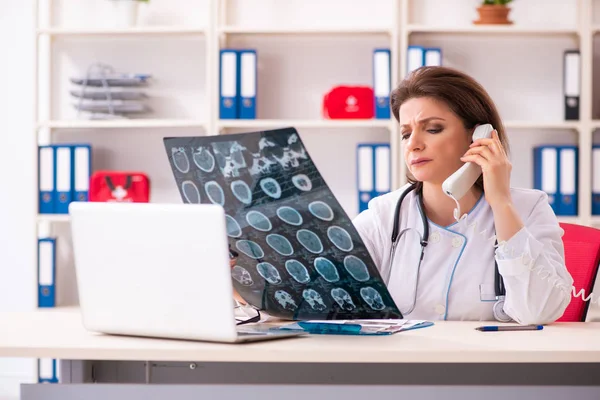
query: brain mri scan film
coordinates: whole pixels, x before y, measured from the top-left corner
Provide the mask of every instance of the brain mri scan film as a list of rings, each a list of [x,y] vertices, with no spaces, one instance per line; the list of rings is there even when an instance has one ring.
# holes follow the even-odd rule
[[[296,234],[297,239],[306,249],[315,254],[319,254],[323,252],[324,248],[319,238],[315,233],[305,229],[299,229]]]
[[[198,148],[193,150],[193,159],[196,166],[205,172],[210,172],[214,169],[215,165],[215,159],[208,149],[202,146],[198,147]]]
[[[314,310],[320,311],[324,311],[327,307],[323,300],[323,299],[319,293],[312,289],[305,289],[302,294],[303,298],[309,303],[310,307]]]
[[[317,257],[314,261],[314,267],[322,277],[326,281],[331,283],[339,281],[340,276],[335,266],[332,262],[327,259],[323,257]]]
[[[249,272],[245,269],[237,265],[235,265],[232,269],[232,276],[236,281],[245,286],[249,286],[253,284],[253,281],[251,276]]]
[[[179,172],[184,174],[188,172],[190,168],[190,165],[188,157],[184,147],[177,148],[173,147],[171,150],[173,165]]]
[[[276,212],[278,217],[285,222],[291,225],[298,226],[302,225],[303,221],[301,214],[295,209],[288,206],[283,206],[278,208]]]
[[[262,262],[257,265],[257,269],[260,275],[267,281],[272,284],[276,285],[282,283],[281,277],[277,269],[271,264],[267,262]]]
[[[193,181],[187,180],[181,183],[181,191],[183,196],[186,203],[200,203],[200,194],[198,189],[196,185]]]
[[[241,228],[238,222],[232,217],[228,215],[226,215],[226,229],[229,236],[234,237],[240,237],[242,233]]]
[[[246,216],[247,221],[250,226],[257,230],[265,232],[272,230],[272,225],[269,219],[265,215],[258,211],[253,211],[248,212]]]
[[[211,181],[205,184],[205,190],[211,202],[223,206],[224,204],[224,194],[223,190],[217,182]]]
[[[352,222],[323,179],[295,128],[270,130],[237,134],[164,138],[164,146],[183,203],[220,204],[225,210],[227,235],[223,238],[228,244],[235,261],[231,270],[232,283],[238,294],[251,304],[273,316],[289,320],[372,319],[402,318],[373,261]]]
[[[230,186],[233,195],[241,202],[246,205],[250,205],[252,200],[252,193],[250,189],[244,181],[238,180],[232,182]]]
[[[285,261],[285,266],[287,271],[290,275],[292,277],[298,282],[303,284],[310,281],[310,277],[308,271],[304,265],[298,261],[293,259]]]

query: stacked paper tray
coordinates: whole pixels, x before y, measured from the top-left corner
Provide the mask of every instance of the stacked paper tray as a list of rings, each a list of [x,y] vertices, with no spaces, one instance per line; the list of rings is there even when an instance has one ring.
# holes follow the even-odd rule
[[[106,89],[104,88],[89,87],[87,88],[83,88],[76,90],[71,90],[70,94],[74,97],[92,100],[110,100],[108,99],[117,100],[143,100],[148,97],[145,93],[137,90],[129,90],[122,87],[110,87]]]
[[[147,74],[114,73],[109,73],[105,74],[96,74],[84,77],[71,78],[71,82],[78,85],[87,86],[102,87],[106,85],[110,86],[127,87],[134,87],[146,85],[151,76]]]
[[[140,88],[148,85],[151,75],[147,74],[125,73],[116,73],[109,66],[93,65],[85,76],[71,78],[70,81],[77,86],[70,91],[71,96],[76,99],[72,106],[79,112],[91,113],[90,119],[99,119],[122,118],[132,114],[143,114],[151,111],[144,101],[148,97]]]

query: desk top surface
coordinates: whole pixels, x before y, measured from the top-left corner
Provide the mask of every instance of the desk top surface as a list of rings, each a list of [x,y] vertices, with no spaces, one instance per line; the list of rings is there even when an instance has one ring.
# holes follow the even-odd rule
[[[481,332],[474,330],[482,322],[436,322],[434,326],[403,332],[388,336],[355,336],[317,335],[261,342],[238,344],[226,344],[190,341],[105,335],[86,331],[83,327],[78,307],[27,312],[0,313],[0,357],[22,357],[82,360],[134,360],[224,362],[290,362],[335,363],[481,363],[527,362],[564,363],[600,362],[600,323],[558,323],[547,326],[541,331]]]

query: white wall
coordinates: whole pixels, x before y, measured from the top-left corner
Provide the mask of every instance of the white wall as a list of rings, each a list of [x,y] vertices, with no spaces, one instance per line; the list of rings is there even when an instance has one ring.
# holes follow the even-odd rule
[[[0,4],[0,47],[2,54],[0,65],[0,119],[2,123],[0,130],[0,180],[3,186],[0,197],[0,311],[15,310],[30,310],[36,307],[36,275],[34,271],[36,238],[35,222],[36,190],[34,163],[35,149],[34,133],[33,92],[34,60],[33,1],[2,0]],[[14,397],[17,393],[19,382],[29,382],[34,375],[35,369],[34,361],[25,359],[0,359],[0,398],[7,396]]]
[[[0,4],[0,47],[4,52],[0,66],[2,85],[0,114],[3,122],[0,163],[1,181],[5,189],[0,199],[0,310],[29,309],[35,307],[35,207],[36,185],[33,165],[36,155],[33,131],[33,1],[3,0]],[[52,82],[53,118],[69,119],[75,116],[68,93],[70,76],[84,74],[90,63],[97,61],[109,63],[122,72],[151,72],[156,79],[147,92],[156,117],[179,118],[205,118],[207,106],[205,67],[206,48],[203,39],[157,38],[149,39],[61,39],[54,44]],[[336,84],[371,85],[371,49],[388,44],[385,37],[336,36],[232,37],[229,46],[253,46],[259,52],[258,118],[319,118],[323,94]],[[562,51],[577,45],[574,37],[566,35],[554,37],[523,37],[506,35],[453,36],[437,35],[413,35],[411,44],[442,45],[445,64],[466,70],[482,81],[497,102],[504,118],[514,120],[562,120]],[[147,171],[152,181],[152,201],[180,202],[161,140],[165,136],[206,134],[202,130],[184,129],[103,130],[57,130],[53,138],[57,142],[87,141],[93,145],[93,169],[122,169]],[[362,7],[354,9],[347,0],[293,0],[255,0],[250,7],[248,0],[231,0],[232,12],[229,22],[255,26],[276,21],[277,25],[329,24],[362,25],[389,24],[392,19],[388,0],[361,1]],[[351,216],[356,215],[355,150],[358,141],[389,141],[387,129],[300,129],[301,136],[334,193]],[[531,147],[539,143],[576,143],[577,137],[572,131],[511,130],[509,134],[512,147],[513,185],[528,187],[532,186]],[[140,15],[140,23],[155,25],[172,24],[204,24],[209,18],[205,0],[152,0]],[[417,5],[411,12],[411,22],[438,24],[469,24],[476,16],[474,9],[479,1],[470,0],[412,0]],[[528,0],[515,2],[512,17],[520,23],[576,25],[575,0]],[[56,21],[70,27],[99,27],[109,22],[108,0],[54,0],[59,10],[54,16]],[[58,304],[65,305],[77,304],[68,225],[59,225]],[[0,377],[24,376],[30,371],[31,363],[0,362]],[[0,384],[0,397],[12,390],[17,386]]]

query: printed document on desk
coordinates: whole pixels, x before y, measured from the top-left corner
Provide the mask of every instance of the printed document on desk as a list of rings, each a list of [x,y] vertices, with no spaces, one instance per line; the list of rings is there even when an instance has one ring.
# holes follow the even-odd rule
[[[295,128],[281,129],[235,134],[164,138],[164,145],[183,203],[210,203],[222,205],[225,210],[229,248],[235,263],[231,271],[234,288],[247,303],[277,318],[293,320],[402,319],[401,315],[354,225],[329,188],[307,151]]]
[[[374,320],[347,320],[325,321],[315,320],[303,321],[285,325],[279,328],[281,330],[303,330],[312,334],[330,334],[353,335],[388,335],[403,331],[412,330],[432,326],[432,322],[423,320],[389,319],[384,320],[380,319]]]

